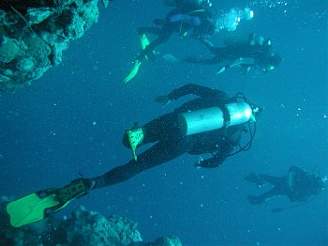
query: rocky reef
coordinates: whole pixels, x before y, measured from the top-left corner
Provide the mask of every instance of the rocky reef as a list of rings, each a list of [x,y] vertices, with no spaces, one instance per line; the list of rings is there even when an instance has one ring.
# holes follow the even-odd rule
[[[162,237],[152,242],[143,242],[142,235],[137,229],[137,224],[126,218],[115,216],[106,217],[96,212],[86,210],[84,207],[81,207],[73,212],[70,216],[62,219],[50,218],[42,222],[32,225],[23,227],[19,229],[15,229],[4,225],[0,226],[0,245],[13,246],[29,245],[56,246],[87,246],[91,245],[104,246],[182,246],[181,241],[175,237]]]
[[[56,65],[61,63],[63,55],[63,51],[68,48],[71,41],[81,38],[92,25],[97,22],[99,15],[99,0],[35,0],[31,1],[11,0],[0,0],[0,90],[10,89],[19,87],[39,78],[49,69]],[[106,8],[108,4],[108,0],[102,0]]]

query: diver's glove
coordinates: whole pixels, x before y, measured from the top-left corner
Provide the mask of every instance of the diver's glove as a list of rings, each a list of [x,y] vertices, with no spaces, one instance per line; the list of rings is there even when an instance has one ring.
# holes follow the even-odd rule
[[[223,164],[225,157],[223,156],[213,156],[213,157],[206,159],[202,159],[200,160],[196,163],[195,164],[196,167],[205,168],[215,168]]]

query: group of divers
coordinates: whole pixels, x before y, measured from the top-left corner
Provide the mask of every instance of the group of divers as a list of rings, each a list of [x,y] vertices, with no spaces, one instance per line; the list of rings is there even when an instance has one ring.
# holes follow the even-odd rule
[[[25,196],[13,201],[2,204],[3,211],[1,221],[5,221],[13,227],[19,227],[39,221],[60,210],[73,200],[87,194],[96,189],[107,187],[126,181],[140,173],[173,160],[186,153],[193,155],[207,155],[194,165],[199,168],[216,168],[221,166],[226,159],[251,148],[256,129],[256,121],[263,109],[251,102],[242,94],[231,96],[222,91],[195,84],[188,84],[173,90],[166,95],[157,97],[155,101],[162,104],[177,100],[185,96],[192,95],[196,98],[184,103],[171,112],[163,115],[141,126],[136,125],[125,131],[123,138],[123,143],[127,148],[131,149],[133,154],[131,160],[124,164],[114,168],[101,176],[90,178],[79,178],[60,188],[45,189]],[[138,29],[142,45],[142,49],[135,60],[133,69],[124,80],[128,82],[136,76],[140,67],[147,59],[148,63],[156,53],[155,48],[164,43],[174,34],[196,39],[210,51],[212,57],[206,58],[187,57],[183,62],[205,64],[215,64],[219,65],[218,74],[235,67],[247,72],[254,70],[268,72],[274,70],[281,61],[280,56],[272,51],[272,45],[271,40],[252,34],[245,41],[231,41],[223,47],[216,47],[210,42],[210,38],[214,33],[222,31],[235,31],[241,20],[251,20],[255,14],[250,8],[240,9],[233,9],[216,19],[212,13],[212,3],[207,0],[165,0],[166,4],[173,8],[164,19],[155,19],[152,27],[143,27]],[[325,190],[326,184],[326,179],[295,166],[291,166],[285,176],[279,177],[269,175],[252,173],[245,177],[245,180],[260,187],[269,183],[273,188],[262,194],[248,196],[248,201],[252,204],[264,204],[268,199],[278,196],[287,196],[291,202],[303,202]],[[153,145],[138,155],[137,148],[149,144]],[[152,42],[147,38],[148,34],[155,36]]]

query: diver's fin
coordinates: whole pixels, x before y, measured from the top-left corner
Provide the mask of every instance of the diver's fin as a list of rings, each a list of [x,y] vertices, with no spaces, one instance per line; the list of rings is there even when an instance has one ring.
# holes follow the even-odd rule
[[[46,215],[46,210],[59,205],[59,202],[55,198],[54,194],[41,198],[38,193],[33,193],[26,196],[11,202],[7,204],[6,208],[6,212],[8,213],[10,220],[10,224],[14,227],[19,227],[36,222],[44,219]]]
[[[137,60],[135,60],[132,68],[128,74],[123,80],[123,81],[125,84],[129,82],[133,79],[134,79],[137,74],[138,74],[141,64],[142,64],[141,61]],[[142,50],[146,49],[146,47],[151,43],[146,35],[147,34],[143,34],[141,35],[140,36],[140,43]]]
[[[137,161],[137,157],[136,150],[139,145],[143,142],[144,138],[144,133],[142,128],[135,128],[127,131],[128,139],[130,147],[132,151],[134,160]]]
[[[144,50],[149,46],[150,42],[146,34],[142,34],[141,36],[140,34],[140,41],[141,49]],[[153,60],[155,56],[159,54],[160,53],[155,50],[152,50],[149,54],[145,56],[145,59],[148,60]]]
[[[128,74],[123,80],[124,83],[126,84],[136,77],[137,73],[138,74],[140,67],[142,63],[141,61],[137,59],[137,60],[134,61],[134,64],[132,68]],[[150,42],[146,34],[141,34],[140,37],[140,41],[141,49],[144,50],[145,50],[150,43]],[[151,51],[152,55],[155,55],[156,53],[155,51]],[[148,59],[147,55],[146,57],[145,55],[145,59]],[[141,60],[143,60],[142,58]]]
[[[126,84],[136,77],[137,73],[138,74],[140,67],[142,63],[140,61],[136,60],[134,63],[134,65],[128,74],[123,80],[124,83]]]
[[[88,192],[92,187],[92,183],[85,179],[80,178],[61,188],[57,189],[49,189],[42,191],[33,193],[8,203],[6,206],[6,211],[9,216],[11,226],[16,228],[43,220],[50,214],[58,211],[62,209],[68,205],[71,201],[88,193]]]
[[[140,37],[140,43],[142,50],[146,49],[146,48],[150,43],[150,42],[147,36],[145,35],[147,34],[142,34]]]

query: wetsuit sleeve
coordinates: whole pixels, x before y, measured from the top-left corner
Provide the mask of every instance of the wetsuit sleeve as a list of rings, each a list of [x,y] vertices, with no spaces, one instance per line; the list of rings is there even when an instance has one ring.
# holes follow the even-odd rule
[[[203,160],[196,164],[196,166],[199,166],[205,168],[214,168],[219,166],[223,164],[225,160],[233,150],[234,148],[232,145],[228,144],[221,146],[213,155],[213,156],[207,159]]]
[[[189,95],[193,95],[204,98],[211,97],[218,97],[227,98],[227,94],[219,90],[213,89],[206,87],[194,84],[188,84],[174,90],[168,94],[169,99],[172,100],[176,100],[184,96]]]
[[[244,127],[240,126],[238,126],[238,128],[233,130],[233,132],[228,134],[230,135],[229,136],[227,140],[226,138],[222,143],[216,145],[218,146],[216,151],[213,155],[213,156],[208,159],[206,159],[197,164],[197,166],[208,168],[213,168],[222,165],[226,158],[230,157],[235,149],[235,147],[239,145],[242,134],[244,131]]]
[[[214,47],[213,43],[209,40],[207,39],[202,39],[201,41],[202,43],[209,51],[215,55],[216,55],[217,51],[217,50],[221,49],[219,48]]]
[[[196,164],[196,166],[198,166],[204,168],[215,168],[219,166],[224,163],[225,157],[221,156],[214,155],[213,157],[203,160]]]

